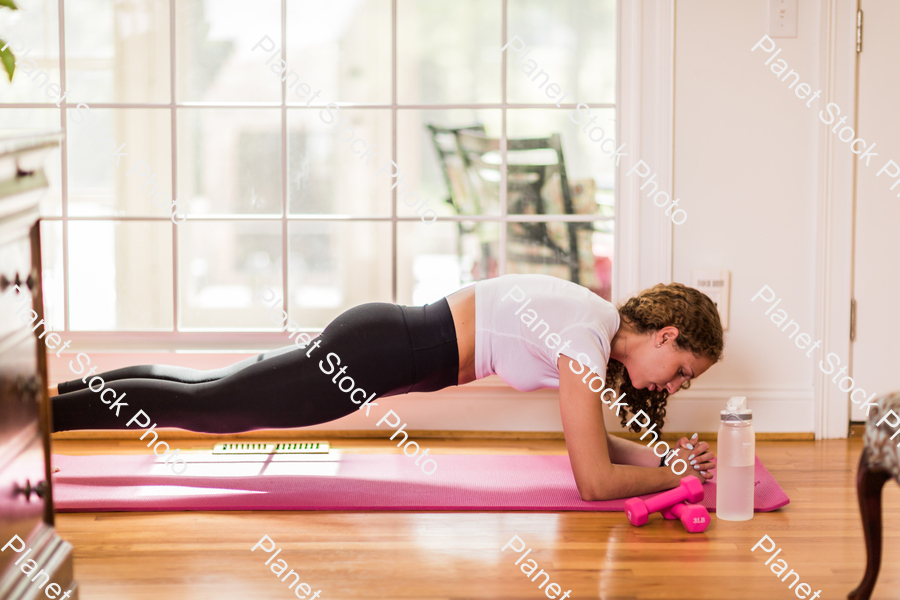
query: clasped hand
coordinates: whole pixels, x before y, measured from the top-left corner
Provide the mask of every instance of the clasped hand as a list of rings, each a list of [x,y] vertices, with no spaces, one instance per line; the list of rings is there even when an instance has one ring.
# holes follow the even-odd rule
[[[698,434],[694,434],[690,439],[685,437],[680,438],[675,444],[675,448],[680,450],[678,457],[686,457],[685,459],[692,468],[687,469],[681,476],[682,478],[692,475],[697,477],[702,483],[714,477],[710,470],[716,466],[714,453],[709,450],[709,445],[705,442],[700,442],[698,438]]]

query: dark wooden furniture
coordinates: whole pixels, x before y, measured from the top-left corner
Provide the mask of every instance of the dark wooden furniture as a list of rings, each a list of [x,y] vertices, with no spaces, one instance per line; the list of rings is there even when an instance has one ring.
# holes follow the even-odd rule
[[[26,543],[21,553],[9,548],[0,554],[0,598],[12,600],[57,597],[78,600],[78,591],[73,576],[72,547],[55,533],[50,468],[50,405],[47,395],[46,344],[37,338],[43,331],[43,325],[31,328],[32,309],[37,314],[36,323],[43,319],[40,232],[38,202],[48,186],[43,164],[49,151],[60,144],[61,134],[46,134],[13,138],[0,138],[0,548],[16,535]],[[28,577],[22,569],[32,559],[38,565]],[[48,581],[43,576],[32,582],[41,569],[50,576]],[[54,582],[62,589],[54,596],[55,588],[47,589]],[[13,563],[24,557],[18,566]]]
[[[899,420],[888,414],[900,415],[900,391],[880,397],[874,401],[876,405],[867,418],[865,439],[857,476],[857,491],[867,552],[867,567],[862,581],[857,588],[848,594],[848,600],[869,600],[880,570],[882,546],[882,491],[886,482],[893,479],[900,483],[900,434],[900,427],[892,426]],[[877,425],[878,421],[883,421],[881,425]]]

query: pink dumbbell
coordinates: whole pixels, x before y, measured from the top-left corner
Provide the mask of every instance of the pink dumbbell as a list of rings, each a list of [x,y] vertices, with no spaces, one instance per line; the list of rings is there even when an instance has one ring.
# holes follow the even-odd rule
[[[710,519],[709,514],[706,508],[696,504],[678,503],[671,507],[662,510],[661,513],[664,518],[669,520],[680,519],[688,532],[693,533],[697,533],[705,531],[708,526]]]
[[[679,487],[656,495],[646,500],[638,498],[631,498],[625,502],[625,512],[630,523],[635,526],[641,526],[647,523],[649,514],[668,508],[685,500],[691,503],[701,502],[705,494],[701,483],[695,476],[689,476],[681,479]]]

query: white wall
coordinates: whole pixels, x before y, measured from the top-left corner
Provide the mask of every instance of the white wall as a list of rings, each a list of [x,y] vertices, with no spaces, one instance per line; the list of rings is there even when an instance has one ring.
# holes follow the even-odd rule
[[[750,300],[763,285],[769,285],[783,300],[779,305],[812,337],[815,324],[816,137],[820,126],[817,105],[824,106],[819,97],[808,107],[770,69],[764,62],[772,55],[750,49],[766,34],[767,1],[718,2],[714,0],[676,0],[675,75],[674,189],[691,218],[673,230],[673,280],[690,284],[692,268],[718,268],[731,270],[730,328],[726,333],[725,358],[672,403],[670,426],[677,430],[714,427],[725,397],[746,394],[755,414],[757,431],[813,431],[813,369],[818,349],[808,357],[764,315],[769,306]],[[775,38],[783,59],[815,90],[819,90],[819,2],[800,0],[797,38]]]

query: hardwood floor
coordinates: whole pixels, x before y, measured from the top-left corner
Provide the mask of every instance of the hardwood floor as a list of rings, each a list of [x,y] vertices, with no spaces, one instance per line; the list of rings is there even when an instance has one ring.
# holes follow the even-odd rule
[[[622,513],[410,513],[202,512],[180,513],[66,513],[56,516],[59,534],[74,545],[75,571],[83,599],[211,600],[258,598],[278,600],[298,597],[263,563],[272,555],[250,550],[265,534],[275,541],[281,558],[324,600],[393,598],[434,600],[485,598],[535,600],[548,597],[524,573],[514,563],[522,555],[499,549],[517,534],[532,550],[529,555],[571,599],[791,599],[799,596],[777,577],[764,563],[771,555],[749,549],[767,533],[782,550],[779,555],[821,599],[844,599],[864,573],[865,551],[855,492],[855,475],[861,439],[808,442],[757,442],[757,453],[792,499],[786,508],[739,523],[714,520],[705,534],[687,534],[679,522],[662,522],[657,514],[644,528],[630,527]],[[900,599],[900,488],[891,481],[885,488],[884,559],[873,599]],[[562,441],[468,440],[428,440],[433,453],[565,453]],[[73,454],[146,452],[140,441],[56,440],[54,453]],[[393,448],[380,439],[331,439],[334,446],[353,452],[389,452]],[[211,447],[208,441],[196,442],[195,450]]]

